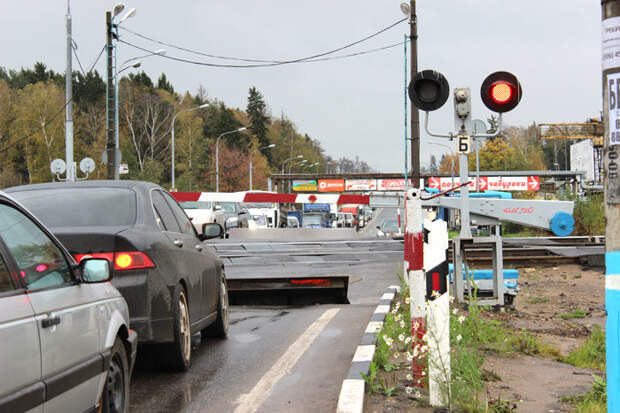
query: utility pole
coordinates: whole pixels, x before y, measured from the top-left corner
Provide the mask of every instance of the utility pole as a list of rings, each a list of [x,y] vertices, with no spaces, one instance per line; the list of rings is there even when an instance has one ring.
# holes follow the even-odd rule
[[[620,360],[619,356],[620,324],[620,179],[618,167],[620,154],[620,43],[616,35],[620,29],[620,0],[602,0],[602,58],[604,145],[605,198],[604,196],[606,225],[605,236],[606,249],[605,260],[606,267],[605,304],[607,314],[606,325],[606,355],[607,411],[615,412],[620,410]]]
[[[107,172],[107,179],[113,180],[115,176],[114,166],[115,164],[115,114],[115,94],[113,66],[113,33],[111,12],[109,10],[106,14],[106,45],[107,67],[106,103],[106,148],[107,160],[106,164]]]
[[[72,101],[72,49],[73,45],[72,36],[72,20],[70,10],[70,0],[67,0],[66,30],[67,42],[67,47],[66,51],[67,55],[65,76],[66,84],[66,106],[65,129],[66,168],[66,181],[74,181],[76,176],[76,170],[74,161],[73,140],[73,117],[72,110],[73,106]]]
[[[411,166],[412,184],[414,188],[420,188],[420,141],[419,118],[419,114],[418,109],[415,105],[411,105],[411,160],[410,164]],[[416,4],[415,0],[410,0],[410,29],[411,61],[410,78],[413,79],[418,71],[417,30],[417,25]]]

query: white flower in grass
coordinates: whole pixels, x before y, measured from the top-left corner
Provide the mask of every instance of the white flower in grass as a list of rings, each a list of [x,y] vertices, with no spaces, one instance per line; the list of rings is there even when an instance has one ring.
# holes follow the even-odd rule
[[[396,302],[396,305],[395,303],[394,309],[398,311],[400,308],[400,302]]]
[[[455,298],[454,296],[450,296],[449,299],[450,303],[453,303],[455,299]]]
[[[433,291],[431,295],[433,297],[439,297],[440,295],[438,291]]]
[[[458,313],[458,309],[456,308],[455,308],[452,310],[452,314],[455,315],[459,314]]]
[[[393,315],[396,315],[398,310],[395,308],[394,307],[391,311],[392,316]]]
[[[426,371],[422,371],[421,374],[423,377],[426,376]]]
[[[428,342],[428,335],[426,334],[424,334],[422,338],[422,339],[424,342]]]
[[[405,342],[407,344],[409,344],[411,341],[411,337],[406,337]]]
[[[421,393],[418,391],[417,390],[414,396],[416,399],[420,399],[421,397]]]
[[[402,318],[401,315],[402,314],[398,314],[396,315],[395,316],[395,320],[398,321]]]
[[[462,335],[458,334],[460,335],[457,335],[456,340],[458,342],[462,340]]]
[[[412,394],[413,392],[413,388],[411,387],[407,387],[409,386],[405,387],[405,392],[408,394]]]
[[[403,334],[401,334],[398,336],[399,340],[399,341],[403,342],[405,339],[405,335]]]
[[[420,353],[423,354],[427,351],[428,347],[426,346],[421,346],[420,349]]]
[[[458,320],[458,322],[462,324],[465,320],[466,319],[465,316],[461,315],[462,316],[459,316],[457,320]]]
[[[386,344],[391,347],[393,343],[393,339],[392,338],[387,336],[388,335],[384,335],[383,338]]]
[[[413,350],[412,356],[411,359],[414,357],[417,357],[419,354],[418,349],[416,346]],[[409,357],[408,358],[410,361]]]
[[[401,328],[405,328],[405,324],[406,325],[404,321],[402,319],[399,323],[399,324]]]
[[[416,330],[420,327],[420,323],[416,321],[416,322],[413,323],[413,329]]]
[[[409,305],[410,303],[410,299],[409,297],[405,297],[404,301],[406,305]]]
[[[411,373],[410,373],[406,375],[406,379],[412,381],[413,379],[413,377]]]
[[[417,357],[417,353],[414,349],[414,353],[407,352],[406,357],[407,361],[412,361],[414,357]]]

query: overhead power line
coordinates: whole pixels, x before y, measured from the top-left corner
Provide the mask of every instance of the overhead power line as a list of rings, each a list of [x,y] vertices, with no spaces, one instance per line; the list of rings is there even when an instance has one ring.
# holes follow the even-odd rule
[[[337,48],[310,56],[294,59],[274,59],[268,60],[245,58],[218,55],[201,52],[167,42],[162,41],[138,32],[134,31],[122,26],[120,28],[125,31],[149,41],[165,46],[170,47],[186,52],[212,58],[227,60],[249,62],[258,64],[252,65],[219,65],[214,63],[204,64],[209,66],[222,67],[242,68],[249,67],[267,67],[300,62],[319,58],[346,49],[364,42],[379,35],[408,19],[404,18],[374,33],[356,41]],[[188,61],[196,64],[200,63],[193,61]],[[124,42],[126,43],[133,46],[130,42]]]
[[[243,65],[223,64],[195,61],[167,55],[160,55],[161,58],[202,66],[226,68],[255,68],[281,66],[283,65],[297,63],[308,63],[348,58],[389,49],[403,44],[405,42],[402,41],[397,43],[377,48],[349,54],[312,59],[302,59],[294,61],[289,61],[280,63],[266,64]],[[148,49],[120,39],[118,41],[141,51],[152,54],[156,54],[155,51]]]

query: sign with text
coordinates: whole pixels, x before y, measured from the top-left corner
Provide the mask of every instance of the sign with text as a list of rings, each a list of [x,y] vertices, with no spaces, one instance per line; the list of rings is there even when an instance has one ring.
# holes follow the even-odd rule
[[[525,176],[521,177],[479,177],[479,187],[480,191],[490,190],[499,191],[538,191],[540,188],[540,178],[537,176]],[[460,184],[460,179],[456,176],[453,183],[452,178],[444,177],[429,177],[429,187],[441,191],[445,191],[457,186]],[[469,190],[476,190],[475,181],[476,177],[469,177]]]
[[[318,184],[318,192],[343,192],[345,189],[344,179],[319,179]]]
[[[609,87],[608,93],[609,97],[609,146],[620,144],[620,103],[618,99],[620,98],[620,73],[615,73],[607,75],[607,80]]]
[[[293,191],[300,192],[300,191],[307,192],[305,191],[312,192],[317,191],[317,184],[316,180],[293,180],[292,183],[293,187]]]
[[[377,190],[377,181],[374,179],[347,179],[345,185],[345,191],[373,191]]]
[[[405,191],[405,182],[404,178],[402,179],[377,179],[377,191]],[[420,187],[424,188],[424,181],[422,178],[420,181]],[[411,179],[407,179],[407,183],[409,187],[412,184]]]

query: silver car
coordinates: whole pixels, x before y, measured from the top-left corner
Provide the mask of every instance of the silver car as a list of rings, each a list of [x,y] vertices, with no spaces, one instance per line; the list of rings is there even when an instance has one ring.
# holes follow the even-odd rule
[[[14,200],[0,192],[0,364],[0,412],[78,412],[101,410],[108,412],[128,412],[129,400],[129,380],[136,352],[137,334],[130,329],[127,304],[116,289],[110,284],[110,267],[106,259],[87,259],[78,264],[52,234],[37,220]]]

